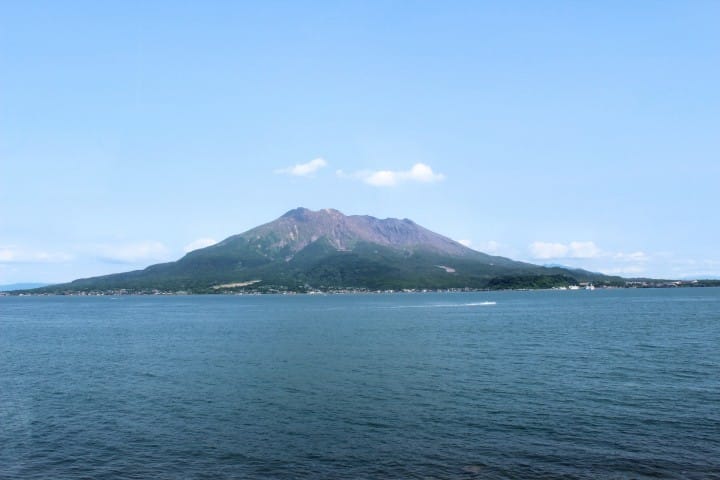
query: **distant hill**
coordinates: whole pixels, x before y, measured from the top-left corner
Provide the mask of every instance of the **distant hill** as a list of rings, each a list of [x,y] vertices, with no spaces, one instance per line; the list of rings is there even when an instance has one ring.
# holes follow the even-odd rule
[[[334,209],[315,211],[297,207],[271,222],[230,237],[215,245],[190,252],[178,261],[154,265],[142,270],[77,280],[44,288],[37,292],[65,293],[120,290],[135,292],[158,290],[209,293],[244,291],[262,292],[358,289],[368,290],[409,289],[447,289],[546,288],[590,281],[601,284],[622,284],[622,279],[584,271],[557,267],[544,267],[478,252],[420,226],[408,219],[379,219],[369,216],[347,216]]]
[[[38,288],[46,286],[50,284],[44,283],[16,283],[12,284],[0,285],[0,292],[3,292],[19,290],[26,290]]]

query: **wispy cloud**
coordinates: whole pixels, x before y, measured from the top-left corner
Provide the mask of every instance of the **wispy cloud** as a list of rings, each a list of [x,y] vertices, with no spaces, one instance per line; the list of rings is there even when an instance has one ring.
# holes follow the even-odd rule
[[[200,238],[184,246],[184,252],[187,253],[191,251],[211,246],[217,243],[217,241],[211,238]]]
[[[499,242],[492,240],[482,242],[482,243],[476,246],[476,250],[486,253],[494,255],[510,255],[508,252],[508,246],[504,245]]]
[[[547,260],[556,261],[565,265],[578,267],[613,275],[636,276],[646,273],[652,258],[643,251],[627,252],[619,252],[603,250],[592,241],[574,241],[566,243],[537,241],[529,245],[530,258],[537,260]]]
[[[120,244],[101,244],[95,245],[90,248],[91,252],[100,260],[109,263],[129,264],[150,263],[171,260],[171,252],[162,242],[156,241],[145,241]]]
[[[545,242],[535,241],[530,246],[530,251],[533,257],[537,259],[552,259],[575,258],[595,258],[601,255],[602,253],[595,243],[591,241],[573,241],[567,244],[561,243]]]
[[[467,239],[456,240],[461,244],[476,251],[492,255],[498,255],[513,258],[517,258],[517,251],[512,246],[494,240],[480,241],[474,241]]]
[[[18,247],[11,245],[7,246],[0,246],[0,263],[60,263],[70,261],[74,258],[72,255],[60,252],[51,252],[40,250],[36,250]]]
[[[538,259],[545,259],[566,258],[569,250],[568,246],[562,243],[542,242],[533,242],[530,246],[530,251],[533,258]]]
[[[306,163],[297,164],[291,167],[274,170],[276,174],[281,174],[306,177],[312,175],[320,169],[327,166],[327,162],[322,158],[316,158]]]
[[[393,187],[406,182],[427,183],[433,183],[441,181],[446,178],[443,174],[434,172],[430,166],[422,163],[416,163],[408,170],[395,171],[391,170],[361,171],[348,174],[339,169],[336,173],[339,177],[346,178],[352,178],[360,180],[369,185],[377,187]]]
[[[668,272],[665,276],[668,278],[686,278],[690,279],[707,278],[720,279],[720,260],[710,259],[699,259],[677,258],[672,253],[664,252],[660,255],[664,264],[668,266]]]
[[[603,268],[603,273],[610,275],[633,276],[641,276],[646,274],[646,268],[642,265],[624,265],[608,268]]]

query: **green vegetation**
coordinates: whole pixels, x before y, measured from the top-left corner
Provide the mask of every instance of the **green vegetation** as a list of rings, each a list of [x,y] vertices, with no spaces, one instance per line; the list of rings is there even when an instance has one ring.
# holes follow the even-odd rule
[[[566,287],[577,284],[577,280],[567,275],[556,274],[552,275],[520,275],[502,276],[491,279],[488,283],[488,289],[494,290],[503,289],[546,289],[558,287]]]
[[[177,262],[155,265],[144,270],[79,280],[66,284],[47,287],[37,292],[60,293],[118,291],[123,290],[127,293],[172,292],[182,291],[192,293],[267,292],[287,291],[302,292],[314,290],[329,291],[346,289],[369,290],[440,289],[531,289],[561,287],[589,281],[598,284],[620,283],[621,279],[588,272],[543,267],[517,262],[507,261],[500,265],[489,263],[480,258],[468,257],[449,257],[421,250],[411,252],[360,242],[353,251],[337,251],[321,239],[301,251],[289,260],[282,255],[274,259],[259,254],[257,249],[243,240],[224,248],[202,250],[189,254]],[[224,288],[212,288],[220,285],[256,281],[250,285]]]

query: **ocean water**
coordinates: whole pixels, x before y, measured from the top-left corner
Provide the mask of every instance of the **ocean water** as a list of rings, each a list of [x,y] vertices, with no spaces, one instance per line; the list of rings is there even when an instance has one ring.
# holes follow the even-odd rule
[[[64,297],[0,297],[0,479],[346,479],[720,478],[720,289],[622,290],[297,296]]]

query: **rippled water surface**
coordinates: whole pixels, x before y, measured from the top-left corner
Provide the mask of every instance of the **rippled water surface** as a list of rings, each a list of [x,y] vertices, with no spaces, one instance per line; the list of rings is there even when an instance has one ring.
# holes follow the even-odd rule
[[[0,297],[0,479],[119,478],[215,479],[432,478],[720,478],[720,289],[705,289],[310,296],[98,297]]]

